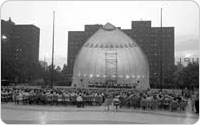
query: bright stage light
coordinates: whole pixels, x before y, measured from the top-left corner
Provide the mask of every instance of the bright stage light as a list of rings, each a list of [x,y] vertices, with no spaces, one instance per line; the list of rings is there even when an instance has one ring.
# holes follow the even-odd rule
[[[129,79],[129,75],[127,75],[126,78]]]
[[[90,74],[90,78],[94,77],[92,76],[94,75]]]

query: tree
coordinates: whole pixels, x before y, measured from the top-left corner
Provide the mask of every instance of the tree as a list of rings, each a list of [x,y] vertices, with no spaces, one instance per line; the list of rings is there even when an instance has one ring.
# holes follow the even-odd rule
[[[187,88],[191,89],[198,88],[199,86],[199,64],[196,62],[192,63],[190,63],[185,67],[181,64],[176,65],[167,70],[163,75],[163,88],[175,88],[182,89]]]
[[[55,66],[54,64],[53,69],[53,79],[54,85],[60,85],[58,84],[65,81],[65,76],[60,67],[61,66]],[[45,77],[44,75],[45,81],[48,85],[51,81],[52,73],[52,67],[50,64],[48,67],[47,65],[47,70],[45,72]]]
[[[55,70],[57,71],[55,72],[61,72],[61,70],[60,66],[57,66]]]
[[[67,73],[67,65],[65,63],[63,66],[62,73],[66,75]]]
[[[177,69],[178,69],[176,65],[173,66],[169,68],[171,69],[168,69],[165,73],[164,71],[163,78],[163,88],[174,88],[176,85],[175,81],[176,77]]]
[[[183,68],[182,72],[180,72],[178,76],[178,80],[181,82],[181,86],[182,88],[186,88],[186,87],[190,89],[199,88],[199,66],[198,62],[192,62],[194,63],[190,63],[185,67]]]
[[[24,83],[30,81],[32,79],[34,79],[41,78],[42,70],[42,68],[39,62],[31,62],[21,59],[16,60],[15,58],[8,57],[6,60],[2,61],[2,69],[1,74],[2,72],[2,78],[5,79],[12,81],[14,81],[18,83]]]

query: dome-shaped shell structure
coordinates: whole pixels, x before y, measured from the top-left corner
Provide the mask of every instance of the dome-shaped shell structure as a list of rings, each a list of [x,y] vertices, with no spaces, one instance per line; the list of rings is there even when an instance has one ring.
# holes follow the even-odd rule
[[[120,30],[111,24],[107,23],[89,38],[85,43],[79,52],[76,58],[74,66],[73,77],[73,81],[72,86],[82,87],[86,87],[90,84],[101,83],[106,83],[109,79],[117,83],[114,84],[120,84],[137,85],[137,88],[145,89],[149,88],[149,71],[148,62],[145,55],[135,41],[133,40]]]

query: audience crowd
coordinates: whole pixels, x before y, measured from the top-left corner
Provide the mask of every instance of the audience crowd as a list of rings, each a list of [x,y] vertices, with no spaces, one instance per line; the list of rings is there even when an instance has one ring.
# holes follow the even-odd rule
[[[190,99],[192,111],[199,112],[199,93],[190,92],[190,94],[186,93],[179,94],[158,90],[154,91],[150,90],[143,91],[127,89],[93,89],[87,88],[89,89],[71,88],[31,88],[7,86],[1,86],[1,99],[2,103],[13,102],[16,104],[31,105],[61,105],[66,106],[71,105],[75,105],[79,108],[83,108],[85,106],[98,106],[105,105],[109,111],[109,106],[112,105],[116,107],[116,109],[125,107],[130,108],[146,110],[160,110],[181,111],[185,111],[187,104]]]

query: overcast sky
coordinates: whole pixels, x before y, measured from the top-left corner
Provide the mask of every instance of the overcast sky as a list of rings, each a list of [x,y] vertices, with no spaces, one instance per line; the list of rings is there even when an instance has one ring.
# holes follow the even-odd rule
[[[175,26],[175,45],[183,44],[181,48],[175,51],[186,51],[191,52],[191,50],[197,50],[199,46],[198,44],[199,40],[199,10],[198,6],[195,2],[191,1],[162,1],[164,2],[156,1],[140,1],[98,1],[60,1],[56,2],[50,1],[8,1],[3,4],[1,8],[1,18],[7,21],[10,16],[16,24],[33,24],[40,28],[40,59],[44,59],[44,56],[51,57],[52,27],[53,9],[56,13],[55,26],[55,56],[60,57],[67,57],[67,51],[68,31],[75,31],[84,30],[84,24],[104,24],[108,21],[114,25],[123,29],[131,29],[131,21],[138,20],[152,20],[152,26],[156,27],[160,26],[160,8],[163,7],[163,26]],[[188,47],[183,45],[188,43],[188,40],[194,47],[186,48]]]

